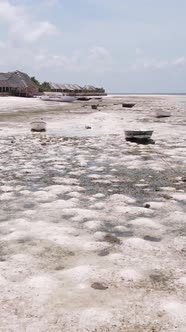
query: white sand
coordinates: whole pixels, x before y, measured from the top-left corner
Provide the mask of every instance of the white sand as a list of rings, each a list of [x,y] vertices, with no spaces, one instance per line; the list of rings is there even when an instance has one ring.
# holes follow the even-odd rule
[[[185,182],[181,178],[185,176],[186,154],[185,109],[186,97],[164,96],[107,96],[100,104],[100,111],[92,112],[91,103],[58,104],[46,103],[38,99],[10,98],[1,98],[0,109],[0,202],[1,206],[0,223],[0,296],[0,330],[18,332],[26,331],[51,332],[143,332],[165,332],[186,332],[186,271],[185,264],[186,230]],[[156,145],[139,145],[125,141],[124,130],[132,128],[149,128],[154,130],[153,137]],[[34,118],[42,118],[47,121],[47,133],[31,135],[30,130],[30,123]],[[172,117],[164,119],[155,119],[156,109],[170,109]],[[123,100],[136,101],[135,109],[125,109],[120,106]],[[92,126],[90,130],[85,129],[86,125]]]

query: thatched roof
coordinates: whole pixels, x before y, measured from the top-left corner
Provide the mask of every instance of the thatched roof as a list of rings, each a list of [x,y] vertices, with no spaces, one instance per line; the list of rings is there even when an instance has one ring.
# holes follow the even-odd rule
[[[91,91],[95,91],[98,89],[96,87],[89,85],[87,85],[82,88],[85,90]]]
[[[76,91],[74,90],[83,91],[96,91],[100,88],[97,88],[91,85],[87,85],[83,87],[80,86],[76,84],[64,84],[49,82],[51,90],[61,90]]]
[[[15,71],[15,72],[4,73],[0,73],[0,87],[18,88],[20,89],[33,88],[37,88],[37,86],[36,85],[26,73],[23,73],[19,71]]]
[[[76,84],[63,84],[50,82],[49,85],[50,83],[50,87],[51,89],[60,90],[67,90],[72,91],[77,90],[81,91],[82,89],[82,87]]]

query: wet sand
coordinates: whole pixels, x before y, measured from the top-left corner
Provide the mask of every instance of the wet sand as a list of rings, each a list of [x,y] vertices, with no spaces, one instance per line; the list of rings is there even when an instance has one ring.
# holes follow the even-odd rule
[[[1,285],[0,330],[4,331],[73,332],[143,332],[176,331],[185,332],[186,328],[186,192],[186,97],[170,96],[111,96],[103,98],[102,102],[63,104],[43,102],[38,99],[1,98],[0,115],[0,202],[1,206],[0,223],[0,281]],[[124,129],[153,129],[154,145],[140,145],[125,141]],[[30,130],[30,121],[41,118],[47,122],[47,133],[32,134]],[[156,110],[171,111],[171,117],[156,119]],[[133,109],[124,109],[121,105],[124,100],[137,103]],[[93,103],[100,103],[97,111],[90,109]]]

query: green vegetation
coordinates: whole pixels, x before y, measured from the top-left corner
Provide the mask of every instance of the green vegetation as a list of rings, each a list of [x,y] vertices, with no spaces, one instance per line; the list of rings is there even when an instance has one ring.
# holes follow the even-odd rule
[[[41,83],[33,76],[32,78],[31,76],[32,81],[39,87],[39,91],[42,92],[46,92],[44,91],[48,92],[51,91],[50,85],[49,82],[43,81],[45,82]]]
[[[51,91],[50,85],[48,81],[47,83],[46,81],[42,83],[41,86],[42,90],[45,91]]]

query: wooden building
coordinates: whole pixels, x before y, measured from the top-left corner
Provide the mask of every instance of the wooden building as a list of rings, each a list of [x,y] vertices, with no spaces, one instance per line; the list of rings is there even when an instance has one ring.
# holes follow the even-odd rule
[[[50,81],[49,85],[50,83],[50,88],[52,92],[68,93],[72,94],[81,93],[83,89],[82,88],[81,86],[74,84],[67,84],[51,83]]]
[[[71,95],[79,96],[86,95],[103,95],[105,94],[105,90],[101,88],[97,88],[93,86],[87,85],[83,87],[80,86],[76,84],[67,84],[51,83],[50,81],[49,85],[50,85],[51,92],[66,93],[64,94]]]
[[[0,73],[0,96],[5,95],[10,95],[27,97],[31,97],[34,95],[38,94],[38,88],[37,86],[26,73],[23,73],[19,71],[14,71],[16,72]]]

